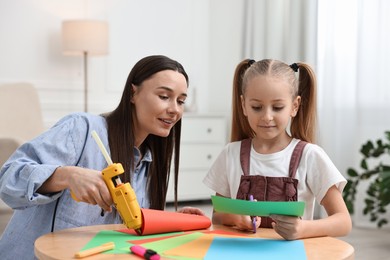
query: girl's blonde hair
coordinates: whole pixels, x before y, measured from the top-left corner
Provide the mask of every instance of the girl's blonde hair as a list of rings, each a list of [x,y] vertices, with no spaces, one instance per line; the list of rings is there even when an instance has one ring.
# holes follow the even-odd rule
[[[258,76],[263,76],[274,77],[286,81],[291,87],[292,100],[299,95],[301,98],[301,102],[296,116],[291,119],[290,133],[292,137],[305,141],[315,143],[316,127],[316,99],[317,95],[316,90],[316,78],[313,70],[307,63],[296,63],[289,65],[283,62],[277,60],[267,59],[255,62],[254,60],[246,59],[238,64],[235,71],[233,83],[232,118],[231,137],[230,142],[239,141],[248,138],[253,138],[255,134],[251,128],[247,119],[243,112],[241,102],[241,96],[245,94],[246,88],[249,81]],[[295,76],[295,69],[299,71],[298,77]]]

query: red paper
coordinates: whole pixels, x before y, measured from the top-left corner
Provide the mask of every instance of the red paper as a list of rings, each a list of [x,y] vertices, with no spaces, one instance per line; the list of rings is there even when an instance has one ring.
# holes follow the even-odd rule
[[[196,215],[192,214],[181,213],[149,209],[142,209],[142,214],[143,220],[140,235],[146,235],[164,233],[183,231],[197,230],[204,229],[210,227],[211,223],[210,219],[205,216]]]

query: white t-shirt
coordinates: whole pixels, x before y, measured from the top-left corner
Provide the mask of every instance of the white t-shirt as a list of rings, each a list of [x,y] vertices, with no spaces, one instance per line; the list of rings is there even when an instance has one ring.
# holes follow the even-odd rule
[[[295,177],[298,181],[298,201],[304,201],[306,204],[303,219],[313,219],[315,199],[321,202],[329,188],[335,185],[342,192],[347,182],[343,176],[335,166],[323,149],[317,145],[308,143],[304,149],[302,155]],[[227,144],[210,169],[203,181],[204,184],[216,192],[226,197],[236,198],[240,183],[240,179],[243,174],[240,162],[240,152],[241,140]],[[287,147],[281,151],[270,154],[261,154],[256,152],[252,145],[250,152],[250,175],[260,175],[276,177],[289,177],[289,165],[292,153],[299,140],[294,138]]]

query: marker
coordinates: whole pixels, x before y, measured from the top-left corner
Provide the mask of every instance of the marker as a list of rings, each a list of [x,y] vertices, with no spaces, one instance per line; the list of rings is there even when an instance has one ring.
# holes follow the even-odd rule
[[[256,227],[256,218],[257,217],[251,216],[253,228],[253,233],[256,233],[257,228]],[[250,201],[254,201],[253,196],[254,195],[249,195]]]
[[[89,256],[100,253],[105,251],[110,250],[115,248],[115,246],[114,242],[110,242],[103,244],[97,247],[96,247],[82,251],[79,252],[75,254],[75,258],[81,258]]]
[[[137,255],[142,257],[147,260],[158,260],[160,259],[160,255],[155,251],[150,249],[147,249],[141,246],[137,245],[134,245],[130,247],[131,252]]]

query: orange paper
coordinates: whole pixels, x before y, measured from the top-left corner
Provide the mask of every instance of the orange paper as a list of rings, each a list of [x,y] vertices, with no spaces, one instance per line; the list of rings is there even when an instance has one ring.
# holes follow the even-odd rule
[[[128,242],[132,244],[139,245],[141,245],[145,243],[149,243],[165,239],[172,238],[178,236],[184,235],[187,233],[183,233],[177,234],[179,233],[172,233],[175,235],[169,235],[157,237],[149,238],[134,240],[129,240]]]
[[[160,210],[146,209],[141,209],[142,213],[143,222],[141,229],[140,235],[147,235],[172,232],[185,231],[205,229],[211,226],[211,220],[207,217],[198,215],[182,213],[165,211]]]
[[[178,256],[203,259],[205,256],[212,242],[215,237],[232,237],[230,238],[239,237],[248,237],[241,234],[236,235],[220,234],[207,233],[200,237],[192,241],[169,250],[164,251],[164,255],[169,256]]]

